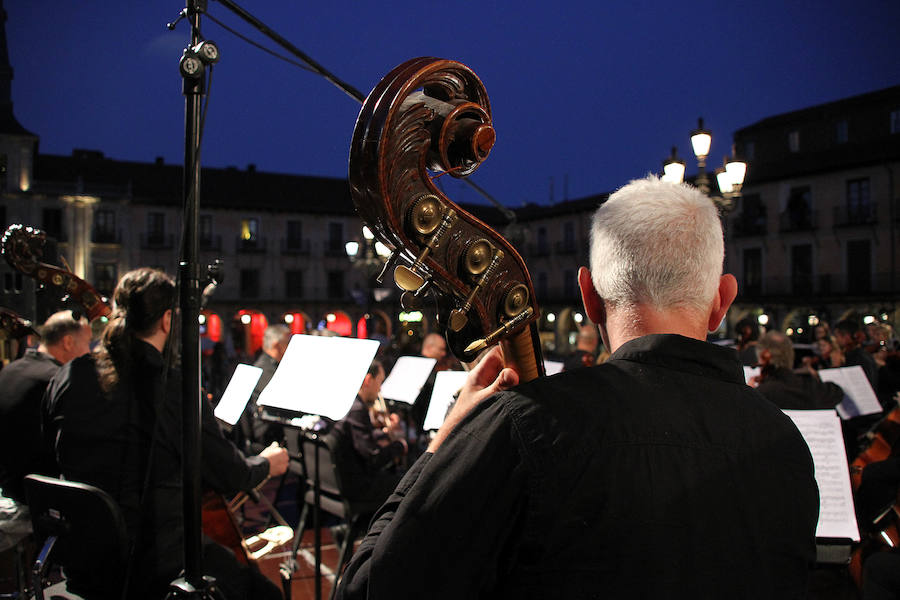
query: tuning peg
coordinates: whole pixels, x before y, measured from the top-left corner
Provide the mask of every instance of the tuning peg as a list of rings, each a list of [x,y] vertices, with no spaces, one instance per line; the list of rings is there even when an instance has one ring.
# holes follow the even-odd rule
[[[514,330],[520,324],[528,319],[533,313],[533,309],[529,306],[513,318],[505,323],[496,330],[484,338],[476,340],[468,345],[465,349],[465,353],[478,352],[495,343],[502,337]]]
[[[477,275],[480,271],[480,276],[477,283],[471,290],[463,306],[450,312],[449,325],[452,331],[459,332],[468,323],[468,313],[476,296],[496,270],[505,255],[501,249],[494,249],[483,239],[471,246],[466,252],[464,265],[469,273]],[[485,248],[492,250],[490,262],[486,264],[483,258]]]
[[[456,212],[448,206],[443,210],[440,200],[433,195],[428,194],[419,198],[411,205],[408,215],[408,222],[417,234],[430,236],[424,248],[411,266],[400,265],[395,268],[394,275],[395,281],[400,288],[409,291],[418,290],[425,282],[425,277],[419,271],[425,259],[431,251],[438,247],[447,232],[456,219]]]

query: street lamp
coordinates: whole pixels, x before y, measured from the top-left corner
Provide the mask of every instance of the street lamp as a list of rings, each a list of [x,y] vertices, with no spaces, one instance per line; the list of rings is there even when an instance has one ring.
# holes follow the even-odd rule
[[[719,191],[728,204],[739,196],[746,172],[747,164],[739,159],[726,157],[722,168],[715,171]],[[698,163],[698,173],[695,179],[696,187],[709,196],[711,190],[709,178],[706,169],[706,163],[710,150],[712,137],[711,132],[704,127],[703,119],[699,117],[697,128],[691,132],[691,140],[692,148]],[[680,183],[684,180],[685,169],[684,162],[677,157],[676,147],[672,147],[672,154],[663,163],[664,174],[662,180]]]

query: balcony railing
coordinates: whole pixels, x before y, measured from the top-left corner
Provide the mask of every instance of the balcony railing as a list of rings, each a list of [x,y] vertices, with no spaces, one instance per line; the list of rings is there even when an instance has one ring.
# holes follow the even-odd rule
[[[829,296],[851,297],[860,296],[884,296],[900,291],[900,274],[892,276],[889,272],[873,273],[861,272],[851,273],[825,273],[796,276],[771,276],[747,285],[743,281],[739,282],[739,298],[746,299],[777,297],[807,298]]]
[[[281,253],[284,254],[305,255],[309,255],[311,246],[309,239],[287,238],[281,238]]]
[[[158,250],[163,249],[170,249],[174,247],[174,234],[148,233],[143,233],[140,237],[141,248]]]
[[[541,243],[532,244],[528,245],[528,254],[533,257],[541,257],[550,255],[550,244],[545,242]]]
[[[328,257],[347,257],[346,251],[343,241],[337,242],[329,240],[324,243],[324,255]]]
[[[847,205],[834,207],[834,227],[843,227],[873,224],[877,222],[877,211],[875,205],[867,204],[866,205],[854,206]]]
[[[780,214],[780,232],[794,232],[811,231],[816,229],[818,225],[818,211],[814,210],[786,210]]]
[[[236,239],[236,251],[239,253],[265,253],[267,246],[266,239],[262,237],[258,237],[251,239],[243,239],[241,236]]]

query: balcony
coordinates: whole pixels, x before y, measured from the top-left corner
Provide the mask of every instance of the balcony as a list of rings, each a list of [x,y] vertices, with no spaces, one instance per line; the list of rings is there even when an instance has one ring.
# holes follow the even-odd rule
[[[533,244],[528,245],[528,255],[532,257],[544,257],[550,255],[550,245],[545,242],[541,243]]]
[[[91,242],[98,244],[121,244],[121,232],[114,230],[93,228],[91,234]]]
[[[250,254],[254,253],[261,254],[266,252],[267,244],[266,238],[258,237],[250,239],[244,239],[241,237],[236,238],[236,239],[236,251],[239,253],[248,253]]]
[[[877,221],[877,213],[876,206],[871,204],[863,204],[865,205],[853,206],[847,205],[834,207],[834,227],[850,227],[854,226],[875,224]]]
[[[281,253],[285,255],[309,255],[311,246],[310,241],[298,238],[287,237],[289,238],[281,238]]]
[[[789,275],[767,277],[749,284],[739,281],[739,297],[742,301],[781,298],[792,301],[826,297],[886,296],[900,290],[900,276],[893,276],[888,272],[873,273],[865,272],[853,272],[851,273],[822,273],[815,275],[807,274],[793,278]]]
[[[346,250],[343,241],[339,240],[329,240],[324,243],[324,254],[328,257],[342,257],[347,258]]]
[[[817,228],[818,218],[818,211],[806,209],[807,210],[786,210],[780,214],[779,225],[779,229],[781,233],[812,231]]]
[[[142,249],[157,250],[161,250],[172,249],[174,246],[174,234],[152,233],[145,233],[140,235],[140,244]]]

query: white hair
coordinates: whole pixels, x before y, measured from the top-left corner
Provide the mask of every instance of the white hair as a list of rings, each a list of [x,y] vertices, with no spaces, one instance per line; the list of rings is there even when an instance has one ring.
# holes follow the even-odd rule
[[[271,349],[286,336],[290,334],[290,328],[282,324],[275,325],[271,325],[266,328],[263,335],[262,346],[264,350],[269,350]]]
[[[691,308],[702,311],[708,309],[715,295],[722,270],[724,255],[723,233],[717,210],[710,198],[690,185],[665,182],[653,176],[631,182],[615,192],[596,211],[592,222],[590,256],[592,280],[599,295],[607,302],[625,308],[640,304],[649,305],[656,309]]]

